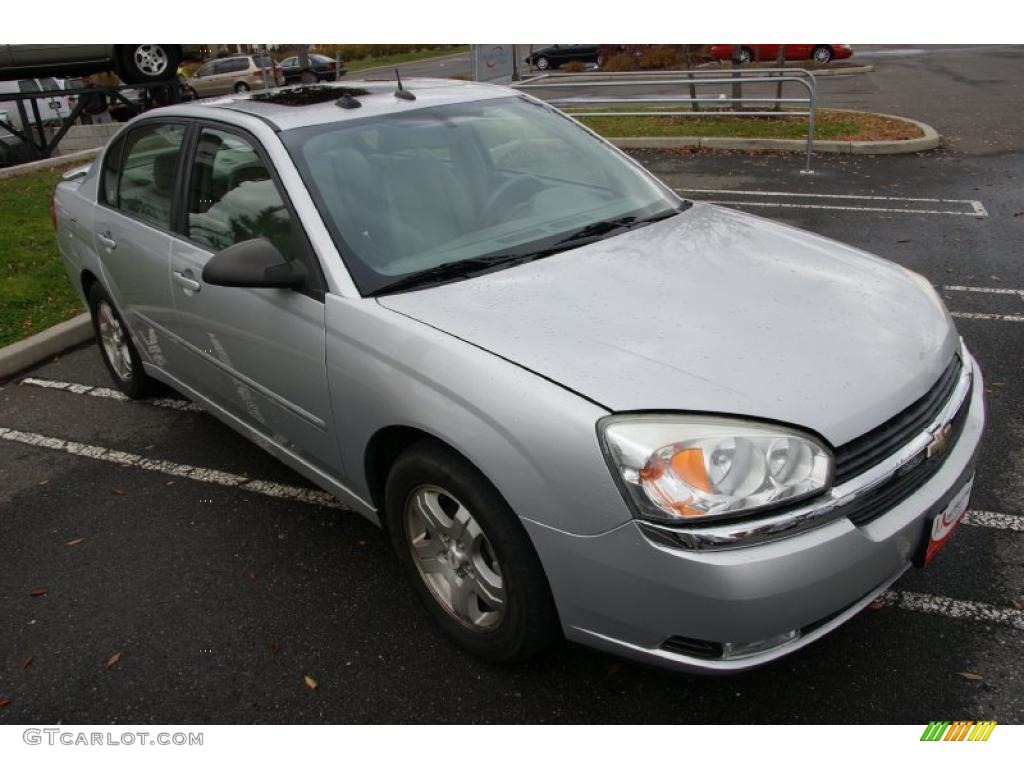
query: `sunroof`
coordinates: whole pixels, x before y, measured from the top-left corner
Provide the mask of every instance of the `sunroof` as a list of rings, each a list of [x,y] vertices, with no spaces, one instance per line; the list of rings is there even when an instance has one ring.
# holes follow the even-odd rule
[[[311,85],[268,92],[256,92],[251,95],[251,100],[286,106],[303,106],[321,103],[347,97],[351,98],[371,94],[369,90],[361,88],[354,88],[327,86],[322,85],[316,86]]]

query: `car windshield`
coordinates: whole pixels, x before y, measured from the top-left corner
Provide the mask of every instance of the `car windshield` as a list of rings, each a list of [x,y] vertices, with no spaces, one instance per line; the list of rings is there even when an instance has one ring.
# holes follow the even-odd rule
[[[619,232],[633,225],[674,214],[681,201],[629,161],[569,119],[547,107],[519,96],[412,110],[396,114],[294,129],[281,134],[360,291],[365,295],[411,284],[416,275],[437,273],[440,268],[460,267],[460,278],[473,274],[468,265],[491,265],[543,256]]]

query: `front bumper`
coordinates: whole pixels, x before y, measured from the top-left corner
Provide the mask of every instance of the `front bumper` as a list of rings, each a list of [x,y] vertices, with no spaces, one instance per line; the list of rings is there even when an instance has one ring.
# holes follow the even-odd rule
[[[973,475],[975,459],[984,424],[983,381],[973,360],[974,385],[962,434],[937,472],[913,494],[867,525],[857,526],[844,516],[805,532],[743,548],[701,551],[672,548],[650,541],[634,520],[596,536],[578,536],[523,520],[545,567],[567,639],[660,666],[692,671],[733,672],[753,668],[796,650],[848,620],[907,570],[924,534],[926,518],[943,509]],[[796,631],[800,634],[783,644],[737,658],[704,658],[662,647],[669,638],[682,637],[717,643],[756,643]]]

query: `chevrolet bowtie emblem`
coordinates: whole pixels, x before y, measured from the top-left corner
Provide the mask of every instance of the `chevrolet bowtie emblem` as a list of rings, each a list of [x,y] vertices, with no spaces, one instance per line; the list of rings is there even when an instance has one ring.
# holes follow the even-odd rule
[[[928,459],[941,455],[947,451],[951,442],[952,426],[950,422],[932,432],[932,441],[927,445],[926,454]]]

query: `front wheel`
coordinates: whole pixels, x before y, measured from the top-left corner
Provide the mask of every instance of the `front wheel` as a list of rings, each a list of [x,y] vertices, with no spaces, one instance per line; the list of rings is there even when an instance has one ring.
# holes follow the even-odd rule
[[[813,49],[811,56],[813,61],[820,64],[826,64],[831,62],[833,58],[833,52],[828,46],[818,46]]]
[[[559,633],[555,606],[540,562],[521,523],[495,488],[464,458],[440,444],[425,440],[412,447],[395,462],[388,476],[385,495],[385,516],[393,547],[425,607],[442,630],[460,646],[491,662],[513,662],[527,659],[552,643]]]
[[[112,378],[120,391],[131,399],[139,399],[147,396],[153,388],[153,381],[145,372],[141,360],[124,322],[109,296],[97,281],[91,287],[88,298],[94,333],[99,343],[102,358]]]
[[[753,57],[752,52],[749,48],[744,47],[740,49],[739,63],[746,64],[751,62]]]
[[[152,44],[131,44],[123,46],[120,50],[118,73],[127,84],[145,84],[169,79],[174,76],[180,63],[180,54],[175,46]]]

